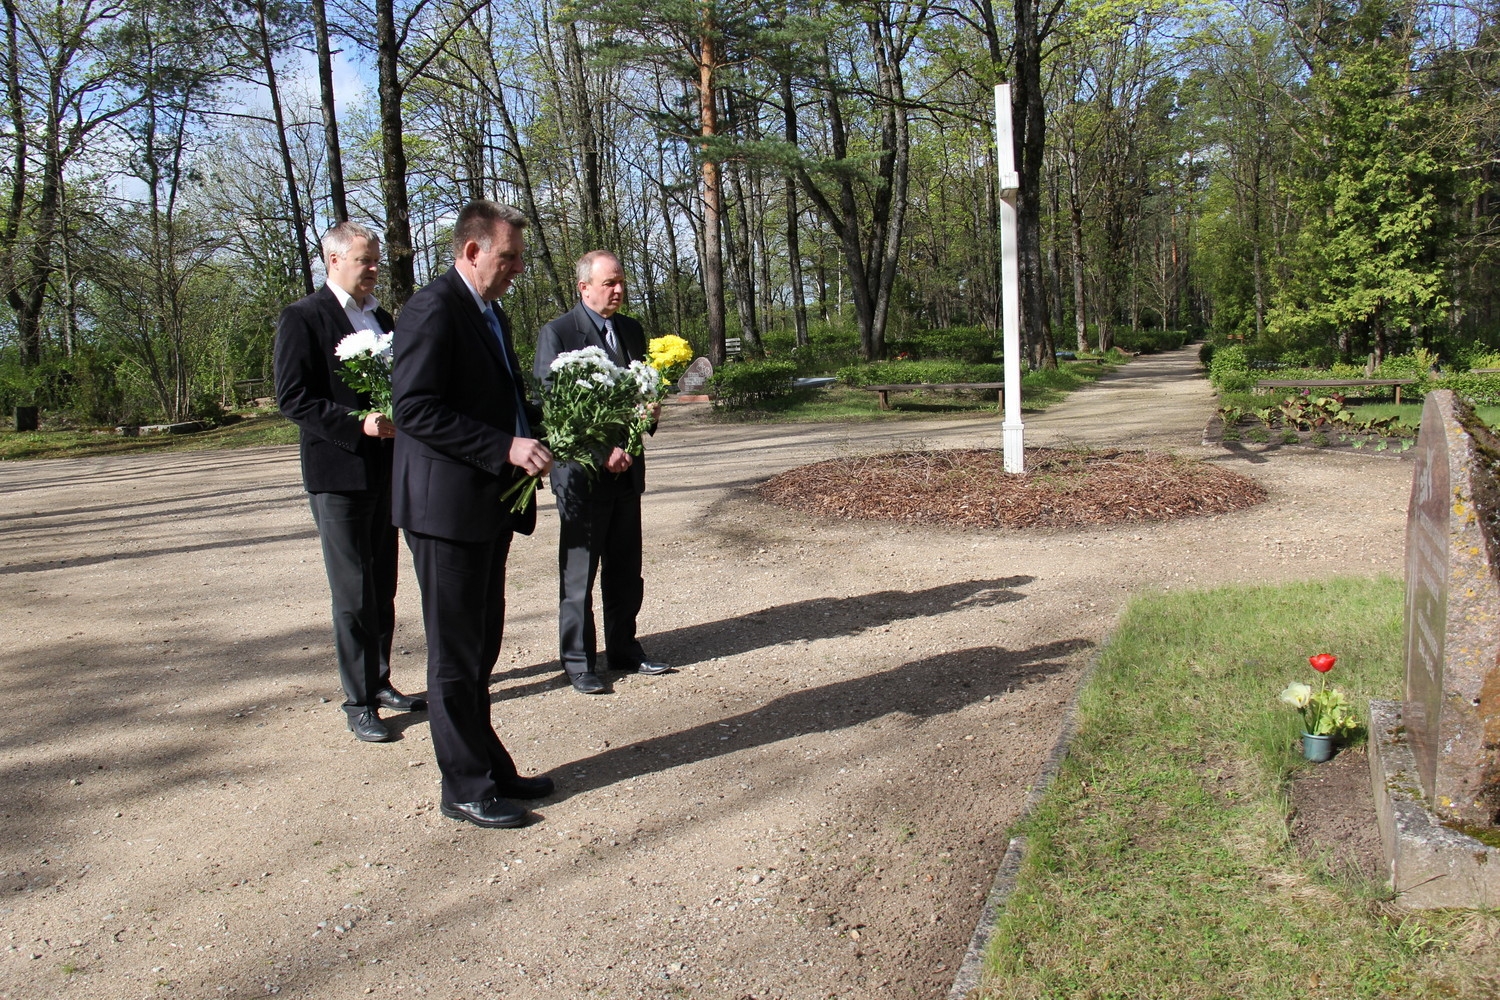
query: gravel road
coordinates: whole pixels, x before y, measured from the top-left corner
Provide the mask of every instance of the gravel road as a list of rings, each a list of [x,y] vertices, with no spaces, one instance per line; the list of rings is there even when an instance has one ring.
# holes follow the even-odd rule
[[[318,547],[291,448],[0,464],[0,683],[6,693],[1,729],[0,998],[445,997],[935,998],[946,994],[1023,797],[1056,737],[1079,673],[1132,592],[1399,570],[1410,464],[1388,457],[1199,447],[1213,399],[1188,350],[1145,359],[1028,421],[1029,444],[1132,443],[1210,459],[1260,480],[1272,499],[1246,512],[1160,524],[1068,532],[951,530],[811,519],[762,504],[749,490],[772,474],[811,460],[904,447],[999,446],[998,417],[824,425],[716,425],[672,407],[650,449],[644,630],[648,652],[681,668],[671,675],[620,679],[607,697],[581,697],[560,681],[555,665],[556,523],[547,494],[538,532],[512,548],[507,633],[494,692],[496,725],[525,771],[553,773],[561,789],[522,831],[485,831],[443,819],[425,717],[396,716],[399,742],[361,745],[343,728]],[[404,553],[395,683],[407,692],[424,688],[424,649],[415,581]]]

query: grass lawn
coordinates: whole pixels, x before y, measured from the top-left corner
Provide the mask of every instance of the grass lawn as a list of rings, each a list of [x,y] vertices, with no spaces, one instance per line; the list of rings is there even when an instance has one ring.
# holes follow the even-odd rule
[[[296,444],[297,427],[277,413],[257,417],[198,433],[175,435],[161,434],[130,438],[120,436],[109,430],[17,432],[13,430],[0,430],[0,461],[45,458],[71,458],[144,452],[210,450],[271,445]]]
[[[1305,657],[1324,650],[1340,656],[1330,680],[1350,693],[1359,716],[1366,720],[1369,697],[1400,698],[1402,583],[1384,578],[1148,596],[1134,600],[1080,697],[1077,736],[1055,782],[1018,832],[1028,837],[1029,853],[987,953],[985,997],[1172,998],[1474,997],[1495,995],[1497,918],[1481,914],[1404,914],[1388,904],[1388,889],[1332,873],[1317,860],[1300,857],[1287,840],[1285,783],[1303,764],[1294,748],[1299,716],[1276,698],[1288,681],[1316,679]]]

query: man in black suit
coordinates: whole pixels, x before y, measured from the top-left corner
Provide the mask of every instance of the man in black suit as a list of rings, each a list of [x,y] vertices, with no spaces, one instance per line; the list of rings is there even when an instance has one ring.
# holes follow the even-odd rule
[[[390,663],[397,582],[397,533],[391,522],[390,491],[393,425],[383,414],[356,415],[370,409],[371,401],[344,383],[335,349],[340,340],[359,329],[381,334],[392,330],[392,318],[373,297],[379,264],[379,240],[367,227],[346,221],[332,227],[322,239],[328,279],[323,288],[287,307],[280,316],[275,341],[275,377],[279,410],[299,427],[302,476],[320,538],[331,593],[335,646],[349,728],[361,741],[380,742],[393,738],[377,711],[381,707],[399,711],[422,711],[425,701],[399,693],[390,682]]]
[[[428,649],[428,692],[434,748],[442,776],[442,814],[485,827],[513,827],[526,823],[527,809],[510,800],[543,797],[554,789],[550,777],[521,777],[491,723],[489,682],[503,639],[505,566],[513,532],[530,534],[536,521],[534,501],[519,515],[501,495],[528,475],[541,476],[552,467],[551,453],[533,434],[541,415],[528,404],[508,320],[496,303],[523,268],[525,217],[515,208],[479,200],[461,210],[453,232],[455,266],[419,291],[406,305],[395,328],[393,388],[396,437],[392,516],[406,532],[421,590]]]
[[[558,463],[551,480],[560,520],[559,562],[560,584],[559,626],[561,663],[575,690],[589,695],[607,690],[598,673],[592,591],[596,574],[600,579],[606,658],[610,670],[655,675],[672,669],[647,657],[636,635],[637,618],[643,601],[641,501],[645,485],[645,456],[632,456],[617,445],[604,458],[597,478],[575,463]],[[547,382],[553,360],[560,354],[593,346],[605,349],[618,367],[647,359],[647,346],[640,323],[618,312],[625,298],[625,279],[619,259],[607,251],[592,251],[579,260],[576,274],[581,303],[540,330],[533,374]]]

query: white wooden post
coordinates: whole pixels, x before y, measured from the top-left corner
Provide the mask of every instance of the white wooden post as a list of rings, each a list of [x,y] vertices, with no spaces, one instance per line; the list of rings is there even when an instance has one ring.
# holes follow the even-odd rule
[[[1020,313],[1017,208],[1019,177],[1015,164],[1010,85],[1001,83],[995,87],[997,158],[999,178],[1002,280],[1003,350],[1004,372],[1003,463],[1006,473],[1018,474],[1024,472],[1023,434],[1024,428],[1021,417],[1021,386]]]

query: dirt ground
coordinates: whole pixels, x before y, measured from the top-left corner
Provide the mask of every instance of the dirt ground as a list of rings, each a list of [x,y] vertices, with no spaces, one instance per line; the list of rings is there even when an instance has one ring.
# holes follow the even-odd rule
[[[546,495],[537,536],[517,540],[510,559],[507,634],[494,690],[496,725],[525,771],[553,773],[561,791],[538,805],[539,822],[518,831],[487,831],[443,819],[425,716],[396,716],[399,742],[361,745],[344,728],[329,633],[326,583],[292,448],[0,465],[0,719],[0,997],[488,997],[935,998],[946,994],[1025,794],[1053,743],[1079,674],[1133,592],[1399,571],[1410,462],[1389,457],[1200,447],[1213,399],[1188,350],[1144,359],[1027,422],[1027,444],[1131,444],[1205,458],[1259,481],[1270,499],[1245,511],[1152,524],[1073,530],[960,529],[812,517],[767,505],[753,491],[770,476],[804,463],[904,448],[999,447],[999,417],[808,426],[717,425],[673,407],[650,448],[643,634],[649,654],[680,666],[673,675],[617,680],[609,696],[583,697],[555,671],[556,522]],[[395,684],[413,693],[425,687],[417,588],[404,555]]]

